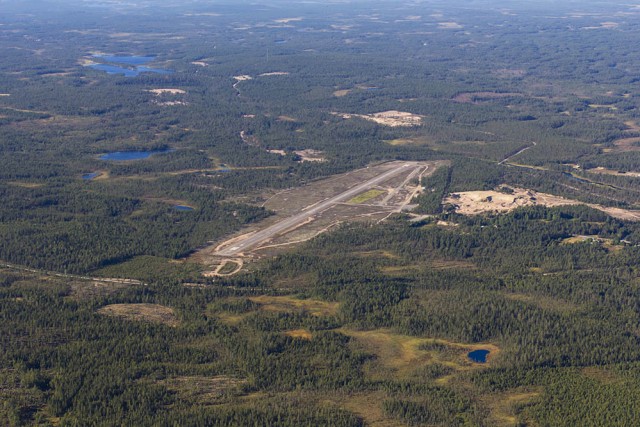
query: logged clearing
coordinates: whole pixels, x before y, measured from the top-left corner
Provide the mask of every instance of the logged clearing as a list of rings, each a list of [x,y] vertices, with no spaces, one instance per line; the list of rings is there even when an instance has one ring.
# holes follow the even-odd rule
[[[408,127],[422,124],[423,116],[407,112],[403,112],[395,110],[391,110],[382,112],[370,114],[358,114],[336,113],[331,114],[337,115],[345,119],[350,119],[354,117],[372,121],[378,124],[391,127]]]
[[[498,213],[507,212],[522,206],[526,206],[541,205],[550,207],[582,204],[601,211],[613,217],[625,220],[636,221],[640,221],[640,211],[636,211],[610,207],[587,203],[539,192],[517,188],[513,188],[513,194],[507,194],[496,191],[474,191],[454,193],[445,198],[443,203],[453,205],[458,213],[465,215],[474,215],[486,213]]]
[[[598,168],[588,169],[587,168],[586,172],[593,173],[610,175],[619,176],[633,177],[635,178],[640,177],[640,173],[638,172],[630,172],[618,171],[609,169],[602,167],[596,167]]]
[[[629,137],[618,139],[613,142],[614,146],[613,148],[606,148],[601,151],[606,152],[625,152],[640,151],[640,137],[631,136],[633,137]],[[628,127],[623,131],[628,134],[631,133],[631,134],[640,132],[640,126],[634,121],[626,121],[624,124]]]
[[[259,74],[259,76],[283,76],[291,74],[288,72],[269,72],[265,73]]]
[[[498,99],[510,97],[520,97],[524,95],[517,93],[508,93],[486,92],[465,92],[457,95],[451,100],[461,103],[465,103],[478,104],[489,101],[493,99]]]
[[[339,303],[308,299],[297,299],[291,296],[275,296],[261,295],[263,296],[251,297],[248,299],[261,305],[261,309],[266,311],[281,312],[305,312],[317,317],[326,316],[331,316],[336,314],[339,307]]]
[[[353,204],[357,204],[364,203],[370,200],[374,199],[379,196],[386,193],[386,191],[376,189],[372,189],[372,190],[367,191],[353,198],[346,203]]]
[[[456,22],[442,22],[438,23],[438,28],[443,29],[460,29],[464,28],[464,26]]]
[[[127,320],[142,321],[165,324],[173,327],[177,326],[179,322],[174,309],[162,305],[142,303],[140,304],[114,304],[108,305],[98,310],[98,313],[105,315],[119,317],[123,318]]]
[[[148,92],[150,92],[156,95],[169,94],[186,94],[186,91],[179,89],[168,88],[164,88],[162,89],[156,89],[148,90]]]
[[[195,376],[171,377],[160,382],[169,390],[175,392],[182,398],[195,401],[201,404],[208,405],[218,403],[217,401],[226,396],[240,394],[242,390],[242,386],[248,382],[243,379],[239,379],[227,376],[203,377]]]

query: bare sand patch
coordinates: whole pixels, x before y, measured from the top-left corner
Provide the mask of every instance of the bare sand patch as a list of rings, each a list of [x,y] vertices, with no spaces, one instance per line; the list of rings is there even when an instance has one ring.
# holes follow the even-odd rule
[[[290,18],[285,18],[275,19],[274,22],[279,23],[284,23],[284,24],[292,22],[298,22],[303,20],[303,18],[301,17],[294,17]]]
[[[184,106],[189,105],[187,102],[183,101],[167,101],[163,102],[154,102],[158,105],[163,106],[175,106],[180,105]]]
[[[298,150],[293,152],[300,157],[300,162],[322,162],[326,161],[326,158],[322,157],[324,152],[320,151],[311,149],[307,149],[303,150]]]
[[[277,119],[278,121],[289,122],[296,122],[297,120],[297,119],[290,116],[282,115],[280,117],[279,115]]]
[[[252,80],[254,78],[248,75],[238,75],[232,77],[239,82],[242,81]]]
[[[610,22],[603,22],[598,26],[581,27],[581,29],[585,30],[604,29],[614,29],[618,28],[620,24],[616,22],[608,21]]]
[[[361,118],[370,121],[386,126],[393,127],[406,127],[415,126],[421,124],[423,119],[423,116],[407,112],[403,112],[395,110],[391,110],[367,115],[359,114],[333,113],[333,114],[338,115],[345,119],[349,119],[353,117]]]
[[[0,97],[7,97],[11,95],[12,94],[4,93],[0,93]]]
[[[464,28],[464,26],[458,23],[454,22],[441,22],[439,23],[438,24],[438,28],[441,29],[460,29]]]
[[[200,13],[187,13],[182,16],[195,17],[201,16],[212,17],[217,17],[222,16],[221,14],[212,12],[204,12]]]
[[[341,97],[345,96],[351,92],[351,90],[349,89],[345,89],[341,90],[337,90],[333,92],[333,96],[337,97]]]
[[[277,154],[282,156],[286,156],[287,154],[285,150],[275,149],[268,149],[266,151],[272,154]]]
[[[607,207],[595,204],[586,203],[549,194],[517,188],[513,188],[513,194],[507,194],[496,191],[474,191],[454,193],[445,198],[443,203],[453,205],[458,213],[466,215],[474,215],[486,213],[501,213],[508,212],[519,207],[526,206],[541,205],[550,207],[582,204],[601,211],[613,217],[625,220],[636,221],[640,221],[640,211],[627,210],[619,208]]]
[[[205,67],[209,65],[205,62],[201,61],[195,61],[191,62],[192,65],[196,65],[198,66]]]
[[[156,95],[169,94],[186,94],[186,91],[180,89],[164,88],[162,89],[152,89],[147,91],[150,92]]]
[[[287,72],[266,72],[268,73],[263,73],[258,76],[281,76],[288,75],[291,73]]]
[[[142,304],[114,304],[108,305],[98,310],[98,313],[105,315],[119,317],[123,318],[127,320],[142,321],[165,324],[173,327],[177,326],[179,322],[175,312],[172,308],[156,304],[140,303]]]

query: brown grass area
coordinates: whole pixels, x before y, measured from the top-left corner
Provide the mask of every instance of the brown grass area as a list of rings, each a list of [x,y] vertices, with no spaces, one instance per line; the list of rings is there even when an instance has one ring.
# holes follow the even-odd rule
[[[401,257],[389,251],[383,250],[376,250],[374,251],[369,251],[357,252],[353,253],[353,255],[366,258],[377,257],[381,257],[389,259],[401,259]]]
[[[341,90],[337,90],[333,92],[333,95],[336,97],[341,97],[345,96],[351,92],[351,90],[349,89],[345,89]]]
[[[8,182],[8,184],[19,187],[24,188],[30,188],[28,189],[39,188],[45,186],[45,184],[43,183],[26,182],[18,181],[10,181],[12,182]]]
[[[525,388],[523,387],[506,392],[491,395],[482,399],[490,412],[488,420],[492,426],[501,427],[513,427],[517,426],[519,421],[518,417],[519,407],[531,403],[542,394],[543,389],[539,387],[531,388]]]
[[[382,407],[382,403],[387,397],[386,393],[379,391],[374,392],[344,395],[333,397],[335,404],[361,417],[365,422],[367,426],[376,427],[400,427],[407,425],[393,418],[386,416]]]
[[[338,331],[355,339],[357,344],[364,350],[376,355],[376,359],[367,365],[365,373],[374,379],[384,379],[390,376],[396,378],[409,378],[416,373],[416,370],[427,365],[437,363],[447,366],[457,371],[464,371],[482,368],[490,364],[477,364],[470,361],[467,356],[468,352],[477,349],[485,349],[491,352],[488,358],[488,362],[500,352],[499,347],[491,343],[477,344],[470,344],[458,343],[440,339],[415,337],[398,334],[388,329],[382,329],[366,331],[357,331],[343,328]],[[434,349],[421,349],[421,345],[434,345]],[[440,350],[446,347],[446,351]]]
[[[388,144],[393,146],[414,145],[428,145],[433,142],[429,140],[421,137],[422,138],[401,138],[390,140],[384,141]]]
[[[284,332],[284,334],[293,338],[297,338],[307,340],[311,340],[313,337],[312,333],[309,330],[305,329],[295,329],[297,330],[292,330]]]
[[[314,316],[331,316],[336,314],[339,307],[339,303],[308,299],[297,299],[291,296],[275,296],[261,295],[263,296],[251,297],[248,299],[261,305],[261,309],[265,311],[280,312],[299,312],[308,313]]]
[[[98,310],[98,313],[105,315],[119,317],[129,320],[140,321],[145,321],[155,323],[161,323],[173,327],[177,326],[179,322],[174,309],[162,305],[142,303],[143,304],[116,304],[108,305]]]
[[[295,118],[290,116],[284,115],[280,115],[277,119],[278,121],[287,122],[296,122],[299,121]]]

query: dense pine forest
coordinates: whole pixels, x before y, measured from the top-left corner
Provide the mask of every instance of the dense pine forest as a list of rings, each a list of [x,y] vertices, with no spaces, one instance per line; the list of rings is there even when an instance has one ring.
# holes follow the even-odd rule
[[[618,2],[401,1],[312,3],[280,0],[260,3],[208,2],[37,0],[0,3],[0,426],[627,426],[640,424],[640,185],[639,8]],[[412,209],[374,220],[343,221],[300,243],[232,262],[240,268],[209,275],[201,251],[280,217],[267,202],[283,192],[397,160],[436,163],[434,172],[408,181],[421,190],[411,200]],[[528,194],[527,205],[466,216],[460,209],[460,194],[486,191],[479,203],[495,203],[496,195]],[[563,201],[562,206],[544,206],[551,196]]]

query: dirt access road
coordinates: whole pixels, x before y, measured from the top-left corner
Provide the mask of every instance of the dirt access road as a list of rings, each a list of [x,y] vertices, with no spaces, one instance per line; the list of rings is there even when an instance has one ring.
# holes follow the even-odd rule
[[[256,248],[263,244],[277,235],[284,233],[309,221],[316,215],[331,208],[340,203],[348,201],[358,194],[371,189],[377,185],[403,173],[414,175],[421,169],[427,170],[430,167],[423,163],[409,162],[405,162],[392,169],[378,175],[339,194],[307,207],[300,212],[282,220],[264,229],[257,232],[236,238],[222,244],[216,248],[215,255],[225,257],[230,257],[238,255]]]

